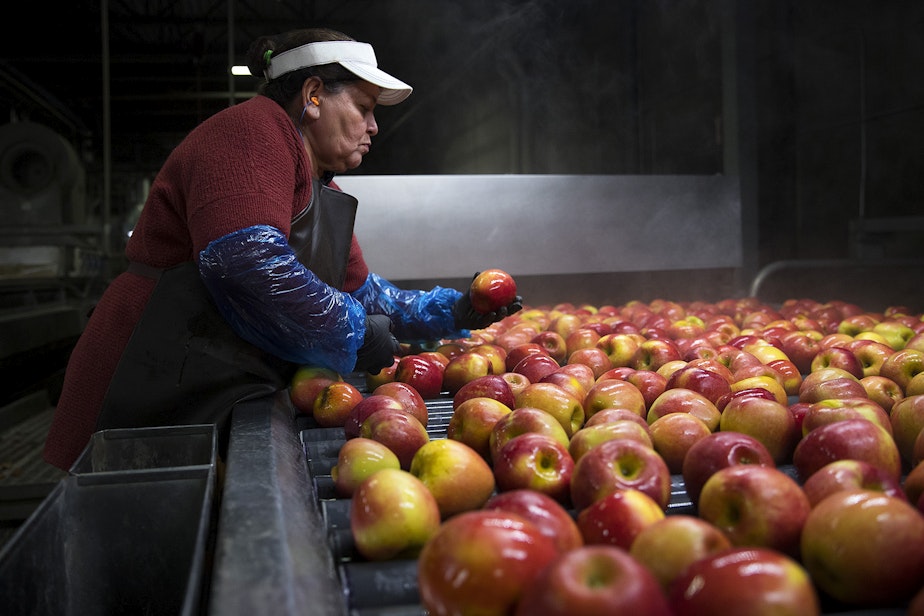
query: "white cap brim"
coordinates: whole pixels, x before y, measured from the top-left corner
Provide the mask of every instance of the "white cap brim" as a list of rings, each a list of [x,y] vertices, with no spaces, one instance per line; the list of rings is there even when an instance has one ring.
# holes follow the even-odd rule
[[[271,58],[270,63],[265,72],[266,78],[270,80],[293,71],[309,67],[335,63],[339,64],[360,78],[383,89],[376,102],[383,105],[393,105],[401,102],[411,94],[412,87],[378,68],[374,52],[370,44],[354,41],[324,41],[304,45],[287,51]]]

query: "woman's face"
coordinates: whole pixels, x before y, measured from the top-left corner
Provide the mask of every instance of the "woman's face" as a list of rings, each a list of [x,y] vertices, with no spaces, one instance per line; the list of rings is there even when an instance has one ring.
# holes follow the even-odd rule
[[[370,151],[372,137],[378,133],[378,129],[373,112],[381,88],[366,81],[357,81],[346,83],[341,90],[334,92],[325,89],[319,95],[318,118],[309,124],[307,135],[309,146],[319,173],[330,172],[341,173],[360,166],[363,156]]]

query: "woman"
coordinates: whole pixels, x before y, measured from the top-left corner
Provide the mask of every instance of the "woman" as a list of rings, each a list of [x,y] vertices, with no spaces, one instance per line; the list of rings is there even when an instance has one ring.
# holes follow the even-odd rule
[[[247,60],[252,74],[266,77],[257,97],[219,112],[192,131],[168,158],[155,181],[125,253],[130,265],[104,292],[70,358],[62,392],[44,450],[46,461],[68,470],[97,429],[223,422],[235,402],[273,394],[286,386],[297,364],[323,365],[341,373],[362,369],[375,373],[393,363],[398,337],[416,339],[464,336],[467,329],[482,328],[520,308],[520,301],[487,316],[474,313],[467,294],[439,287],[426,292],[399,289],[368,270],[352,230],[357,200],[336,190],[333,175],[358,167],[378,130],[373,113],[376,104],[394,105],[409,96],[412,87],[378,69],[372,47],[333,30],[307,29],[259,39],[251,47]]]

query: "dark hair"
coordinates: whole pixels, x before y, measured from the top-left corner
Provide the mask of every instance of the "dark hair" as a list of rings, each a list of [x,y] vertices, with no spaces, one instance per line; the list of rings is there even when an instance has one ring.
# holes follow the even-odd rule
[[[257,91],[285,107],[299,92],[305,80],[313,76],[318,76],[329,90],[336,91],[338,83],[358,80],[358,77],[337,63],[304,68],[284,74],[270,81],[265,80],[264,71],[267,66],[267,52],[272,50],[272,55],[278,55],[284,52],[309,43],[324,41],[351,41],[355,39],[343,33],[328,28],[310,28],[291,31],[276,35],[260,37],[251,44],[247,54],[247,63],[251,74],[262,80]]]

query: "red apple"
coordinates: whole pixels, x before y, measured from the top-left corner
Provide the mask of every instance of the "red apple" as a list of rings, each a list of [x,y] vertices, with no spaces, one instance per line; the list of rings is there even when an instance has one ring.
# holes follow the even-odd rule
[[[509,382],[503,376],[504,372],[499,374],[490,374],[475,378],[461,386],[453,397],[453,407],[457,408],[460,404],[469,399],[483,397],[494,399],[512,409],[515,404],[515,398]]]
[[[815,616],[821,613],[820,600],[810,577],[798,561],[774,550],[750,547],[734,547],[708,555],[694,563],[677,578],[670,591],[669,602],[674,614],[739,614],[751,616],[772,616],[780,614]]]
[[[734,465],[717,471],[703,484],[698,503],[698,516],[716,526],[726,534],[734,545],[770,548],[798,558],[800,532],[811,507],[807,497],[797,482],[785,473],[772,466],[752,465]]]
[[[470,351],[466,351],[450,360],[443,371],[440,385],[440,389],[444,389],[454,396],[464,385],[491,373],[492,368],[491,361],[484,355]]]
[[[530,383],[527,377],[521,374],[512,372],[506,372],[500,375],[508,384],[515,399],[517,394],[527,387]]]
[[[621,488],[606,494],[580,510],[577,517],[577,524],[586,545],[612,545],[628,551],[638,534],[645,528],[665,518],[665,510],[648,494],[632,488]]]
[[[880,368],[880,375],[887,377],[896,382],[904,391],[914,376],[924,371],[924,351],[909,348],[905,348],[894,353],[885,360]]]
[[[412,354],[400,358],[395,374],[395,380],[406,383],[414,387],[425,400],[438,397],[442,388],[444,367],[434,361]]]
[[[418,420],[403,409],[391,408],[384,408],[374,412],[363,421],[360,427],[360,436],[380,442],[388,447],[398,457],[402,470],[409,470],[412,460],[419,449],[430,440],[426,429]]]
[[[863,368],[859,361],[852,351],[847,348],[840,346],[832,346],[823,349],[817,353],[811,364],[811,371],[816,371],[819,369],[833,367],[842,369],[849,373],[858,379],[864,376]]]
[[[400,463],[396,455],[385,445],[371,439],[357,437],[344,442],[338,452],[337,462],[331,469],[331,476],[338,496],[350,498],[358,485],[375,472],[385,468],[400,469]]]
[[[497,421],[489,438],[489,445],[492,460],[496,459],[499,451],[508,441],[522,434],[534,432],[550,436],[567,448],[569,444],[569,436],[559,421],[551,414],[541,409],[530,407],[514,408],[511,413],[504,416]]]
[[[649,447],[653,447],[650,430],[646,423],[644,427],[635,421],[627,420],[617,420],[590,425],[586,425],[573,434],[568,445],[568,450],[575,463],[588,451],[595,446],[609,440],[625,438],[635,440]]]
[[[421,447],[414,456],[410,466],[410,473],[419,479],[433,495],[438,506],[440,514],[444,520],[459,513],[480,508],[494,492],[495,482],[492,470],[482,457],[470,447],[461,442],[449,439],[433,439]]]
[[[350,502],[350,525],[356,549],[367,559],[376,561],[416,556],[422,548],[440,527],[440,517],[435,499],[427,489],[416,477],[405,471],[397,469],[383,469],[371,475],[357,487]]]
[[[373,390],[371,395],[384,395],[392,397],[401,402],[404,410],[414,416],[426,427],[429,421],[429,411],[423,398],[415,388],[409,384],[397,381],[392,381],[378,386]]]
[[[788,406],[781,404],[777,401],[756,397],[743,397],[730,400],[722,412],[719,427],[722,432],[737,432],[749,435],[758,440],[766,447],[776,464],[780,465],[788,462],[801,435],[797,428],[795,419]]]
[[[447,438],[457,440],[464,443],[473,449],[486,459],[491,459],[490,444],[490,436],[498,420],[511,412],[511,408],[496,399],[485,397],[476,397],[465,400],[455,408],[447,426]]]
[[[892,437],[875,423],[862,419],[848,419],[818,427],[807,434],[797,445],[793,454],[793,463],[800,478],[805,480],[821,468],[831,462],[842,459],[852,459],[865,461],[883,469],[896,478],[900,477],[902,466],[899,451]]]
[[[669,591],[671,584],[694,562],[712,554],[732,547],[731,543],[720,529],[700,518],[689,515],[673,514],[653,523],[640,531],[636,536],[630,547],[630,554],[644,565],[652,572],[665,592]]]
[[[893,476],[882,469],[860,460],[845,459],[832,462],[824,466],[811,475],[803,484],[803,489],[813,507],[826,497],[837,491],[859,489],[878,491],[903,500],[907,499],[901,483]]]
[[[650,425],[659,418],[672,413],[688,413],[696,417],[705,423],[712,432],[719,428],[720,414],[715,404],[701,394],[691,390],[683,389],[666,389],[651,405],[647,414],[647,419]]]
[[[326,386],[336,381],[342,380],[341,376],[336,372],[327,368],[316,366],[300,366],[291,378],[288,390],[290,399],[294,408],[301,413],[309,416],[313,416],[314,401]]]
[[[592,368],[584,364],[577,363],[575,364],[565,364],[555,371],[575,378],[581,385],[585,391],[589,391],[598,379],[595,375]]]
[[[821,349],[817,338],[807,331],[794,331],[782,335],[780,339],[781,348],[789,358],[799,369],[801,373],[805,374],[811,372],[811,363],[815,356]]]
[[[606,423],[624,420],[630,420],[642,427],[650,436],[650,427],[645,418],[632,411],[625,409],[612,408],[599,411],[585,421],[583,428],[591,427],[602,423]]]
[[[473,280],[470,286],[469,295],[473,309],[478,312],[484,314],[494,312],[513,303],[516,299],[517,288],[515,281],[511,275],[500,269],[492,268],[480,272]]]
[[[573,331],[565,338],[566,346],[566,355],[570,355],[579,349],[590,348],[595,346],[600,336],[594,329],[588,328],[582,324],[579,328]]]
[[[889,416],[879,405],[867,398],[846,398],[844,399],[830,399],[811,404],[806,411],[803,421],[802,435],[806,434],[819,426],[846,419],[864,419],[872,421],[884,429],[891,435],[893,431]]]
[[[575,463],[567,448],[552,437],[545,434],[533,432],[522,434],[509,440],[498,452],[494,460],[493,470],[498,490],[502,492],[510,490],[529,489],[545,494],[561,503],[568,503],[570,496],[570,484]]]
[[[664,460],[672,474],[678,474],[682,472],[683,461],[690,447],[697,442],[712,433],[708,426],[700,419],[689,413],[670,413],[654,421],[650,426],[650,440],[655,450]]]
[[[730,466],[739,465],[760,465],[773,467],[775,463],[770,453],[762,443],[752,436],[735,432],[715,432],[691,446],[684,460],[682,471],[685,489],[693,504],[697,506],[703,485],[717,471]]]
[[[902,390],[894,381],[880,375],[871,375],[860,379],[860,383],[864,388],[869,399],[878,404],[889,414],[894,404],[904,397]]]
[[[526,355],[539,353],[540,354],[549,354],[544,347],[536,343],[531,342],[527,342],[516,345],[508,350],[505,360],[505,372],[512,372],[519,361],[523,359]]]
[[[858,379],[852,376],[846,377],[841,377],[818,381],[811,380],[811,373],[804,380],[798,397],[799,401],[812,403],[827,399],[842,398],[860,398],[866,396],[866,391],[860,383]]]
[[[720,397],[730,392],[730,381],[716,371],[708,370],[704,368],[687,364],[686,366],[674,372],[667,381],[666,389],[682,388],[697,392],[705,397],[715,405]]]
[[[538,345],[544,350],[545,354],[549,356],[559,364],[564,364],[568,355],[567,342],[565,338],[560,334],[551,330],[542,330],[530,339],[530,343]]]
[[[571,493],[573,506],[579,511],[607,494],[619,489],[635,488],[650,496],[661,507],[665,509],[669,503],[671,482],[670,472],[665,462],[653,449],[635,441],[626,439],[617,439],[601,443],[584,454],[575,464],[571,482]]]
[[[924,514],[924,508],[921,507],[924,505],[924,463],[918,462],[912,469],[905,478],[902,487],[907,500],[913,505],[916,505]]]
[[[542,533],[553,539],[561,553],[583,546],[583,540],[576,522],[567,509],[558,501],[544,493],[528,489],[518,489],[495,494],[482,506],[486,511],[495,509],[514,513],[519,515],[536,525]]]
[[[514,513],[494,509],[465,512],[446,521],[422,550],[418,559],[418,586],[423,609],[434,615],[464,614],[511,614],[531,582],[560,552],[554,540],[543,533],[537,525]]]
[[[591,368],[594,374],[595,378],[598,377],[613,367],[611,361],[603,350],[595,347],[578,349],[568,355],[567,364],[581,364],[586,365]]]
[[[362,423],[370,416],[377,411],[387,408],[400,410],[406,412],[403,403],[394,397],[381,394],[376,394],[363,397],[359,393],[359,399],[351,408],[343,425],[346,439],[354,438],[360,436]]]
[[[644,397],[637,387],[627,381],[615,379],[598,380],[584,398],[582,402],[585,417],[591,417],[596,413],[604,409],[613,408],[621,408],[635,412],[641,416],[645,415],[646,410]]]
[[[624,550],[610,546],[601,545],[582,547],[563,554],[551,563],[529,586],[518,606],[514,616],[570,616],[574,614],[589,616],[600,616],[616,614],[633,614],[637,616],[670,616],[666,598],[651,573]]]
[[[345,426],[352,410],[356,406],[363,400],[363,395],[356,387],[345,381],[335,381],[322,388],[315,398],[312,413],[314,420],[322,427],[341,427]]]
[[[924,516],[906,501],[875,491],[861,490],[838,491],[824,499],[813,508],[804,524],[801,541],[802,561],[818,587],[835,599],[851,606],[899,607],[919,590],[924,579]]]
[[[588,390],[587,390],[578,377],[559,369],[542,378],[540,382],[545,383],[551,383],[560,387],[570,393],[579,400],[583,400]],[[570,364],[574,366],[579,364]]]
[[[532,383],[538,383],[546,376],[556,371],[561,367],[557,361],[548,354],[530,354],[522,359],[514,368],[513,372],[519,373],[523,375]]]
[[[846,346],[853,353],[860,363],[862,368],[864,377],[878,375],[885,360],[894,353],[894,350],[886,344],[872,340],[856,339]]]
[[[682,359],[682,355],[677,347],[672,341],[665,339],[649,339],[640,343],[639,347],[636,351],[629,366],[639,370],[649,370],[656,371],[667,362]]]
[[[585,412],[581,402],[567,391],[551,383],[534,382],[528,386],[516,396],[515,407],[530,407],[542,409],[556,418],[565,430],[569,437],[584,424]]]
[[[890,420],[895,443],[902,458],[906,464],[910,464],[912,460],[915,441],[924,428],[924,395],[907,396],[895,404],[891,409]]]
[[[469,351],[483,355],[489,360],[491,367],[488,373],[495,374],[500,374],[506,371],[506,358],[507,352],[499,345],[488,343],[483,343],[471,347]]]
[[[788,396],[797,396],[803,379],[798,367],[791,361],[787,359],[771,361],[766,365],[778,373],[782,381],[782,384]]]
[[[605,352],[613,367],[626,367],[630,366],[641,341],[637,335],[626,333],[613,333],[602,336],[596,343],[597,347]]]
[[[645,370],[637,370],[626,376],[625,380],[636,386],[642,394],[645,401],[646,409],[649,409],[654,400],[666,390],[667,379],[655,371]]]

